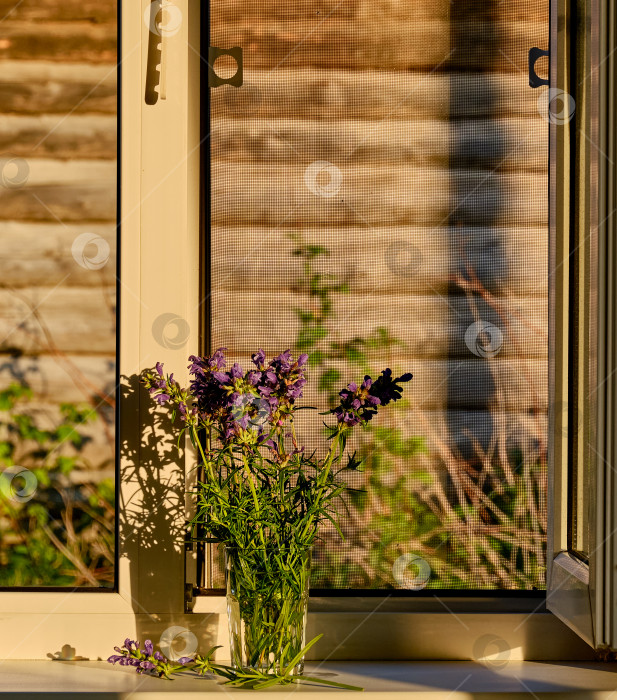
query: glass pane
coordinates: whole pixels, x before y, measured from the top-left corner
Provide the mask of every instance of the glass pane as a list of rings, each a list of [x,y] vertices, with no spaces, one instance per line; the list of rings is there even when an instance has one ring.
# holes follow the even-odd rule
[[[589,30],[577,41],[577,56],[575,61],[576,109],[573,113],[571,127],[575,135],[572,162],[576,175],[572,180],[574,190],[573,194],[574,250],[572,257],[572,270],[578,283],[571,284],[570,301],[573,310],[570,314],[572,339],[569,350],[572,355],[572,376],[577,378],[571,382],[569,405],[573,407],[568,416],[570,437],[570,469],[569,538],[568,549],[587,562],[593,549],[593,523],[595,519],[596,495],[595,473],[599,456],[597,449],[598,401],[603,385],[598,376],[598,223],[597,215],[599,158],[601,154],[596,145],[599,141],[598,104],[598,80],[588,78],[596,75],[598,44],[597,36]],[[587,16],[588,27],[596,25]]]
[[[239,88],[227,85],[211,89],[211,347],[226,346],[234,359],[245,363],[259,346],[271,355],[290,347],[311,354],[311,381],[306,403],[324,410],[346,384],[386,368],[415,374],[404,401],[359,436],[354,446],[365,460],[342,522],[345,541],[328,528],[314,555],[313,587],[363,589],[542,589],[545,585],[548,290],[548,119],[542,93],[527,86],[527,50],[548,45],[548,1],[410,0],[406,2],[228,2],[211,0],[211,45],[244,48],[244,85]],[[321,417],[305,411],[302,437],[311,448],[322,443]],[[232,73],[220,58],[214,68],[223,77]]]
[[[3,67],[0,83],[2,117],[0,131],[0,299],[0,587],[114,587],[115,491],[114,427],[116,327],[116,30],[116,1],[24,0],[7,4],[2,13],[3,39],[0,46]]]

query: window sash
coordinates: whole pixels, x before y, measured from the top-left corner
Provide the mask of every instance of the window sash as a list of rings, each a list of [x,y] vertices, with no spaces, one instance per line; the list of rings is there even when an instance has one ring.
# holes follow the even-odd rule
[[[173,367],[180,381],[187,379],[187,349],[197,345],[199,332],[198,258],[199,130],[197,105],[199,97],[199,0],[173,0],[183,17],[178,32],[162,39],[168,94],[154,104],[145,104],[145,81],[152,79],[154,66],[148,62],[150,0],[121,3],[120,90],[120,214],[119,353],[119,474],[117,478],[119,531],[117,559],[118,591],[0,592],[0,614],[4,633],[0,641],[0,658],[44,658],[70,644],[79,656],[104,658],[127,636],[143,640],[148,636],[157,641],[164,630],[174,624],[196,631],[197,636],[212,635],[204,615],[187,615],[184,597],[185,559],[182,543],[169,534],[183,531],[185,510],[184,482],[176,475],[184,469],[183,460],[165,458],[154,469],[150,461],[159,442],[150,412],[151,404],[135,393],[135,377],[160,360]],[[153,337],[153,322],[163,313],[176,314],[191,330],[181,347],[165,347]],[[168,482],[175,485],[173,494],[161,495]]]
[[[617,362],[614,354],[617,257],[615,247],[614,201],[615,197],[615,68],[615,6],[598,0],[566,1],[554,0],[551,58],[551,86],[569,93],[576,89],[577,120],[564,125],[552,125],[551,156],[556,174],[551,190],[551,263],[554,276],[554,295],[551,306],[554,320],[552,339],[554,406],[568,406],[568,411],[553,411],[550,419],[551,461],[549,488],[552,498],[549,521],[552,525],[549,541],[547,608],[595,648],[617,645],[617,615],[614,604],[617,510],[617,496],[613,468],[617,454],[613,438],[617,403]],[[570,540],[572,509],[568,507],[569,490],[578,471],[587,468],[591,473],[589,520],[590,540],[588,561],[581,559]],[[588,273],[597,277],[597,317],[590,317],[594,306]],[[596,359],[597,352],[597,377],[589,383],[588,368]],[[586,429],[595,419],[597,435]],[[598,331],[590,338],[589,330],[595,322]],[[593,270],[595,255],[597,245],[597,272]]]

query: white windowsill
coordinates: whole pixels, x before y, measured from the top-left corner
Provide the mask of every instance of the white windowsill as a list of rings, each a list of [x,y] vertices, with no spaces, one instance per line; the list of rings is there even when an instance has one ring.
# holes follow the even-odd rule
[[[293,693],[317,693],[342,700],[355,699],[376,700],[383,697],[446,700],[480,698],[487,700],[497,695],[528,700],[545,697],[605,700],[617,698],[617,664],[561,662],[538,662],[512,661],[501,667],[480,664],[469,661],[367,662],[347,662],[307,663],[306,674],[321,674],[327,679],[365,687],[364,694],[308,685],[279,687],[271,691],[262,691],[253,695],[262,699],[287,697]],[[46,698],[81,700],[90,697],[103,700],[152,700],[155,694],[166,694],[168,698],[206,697],[248,698],[247,691],[229,690],[213,680],[191,676],[169,681],[136,675],[133,669],[112,666],[100,661],[69,662],[55,661],[0,661],[0,698],[39,700]]]

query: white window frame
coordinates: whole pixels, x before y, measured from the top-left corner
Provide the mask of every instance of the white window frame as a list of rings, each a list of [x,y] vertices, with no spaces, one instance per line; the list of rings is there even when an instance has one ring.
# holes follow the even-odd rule
[[[121,377],[134,377],[157,361],[164,361],[180,380],[187,380],[187,354],[199,346],[199,300],[200,18],[200,0],[172,0],[183,18],[178,32],[164,38],[163,57],[167,85],[166,97],[149,106],[144,102],[149,36],[147,17],[151,0],[122,1],[121,92],[121,220],[120,349],[118,359]],[[170,525],[182,533],[184,485],[177,475],[186,473],[186,464],[177,459],[154,471],[141,444],[142,426],[151,424],[151,403],[128,396],[124,379],[119,392],[120,455],[118,592],[0,592],[0,659],[45,658],[69,645],[76,655],[93,659],[106,657],[124,637],[159,640],[163,631],[173,626],[190,630],[196,636],[202,651],[215,644],[227,645],[224,596],[201,597],[186,605],[185,582],[191,580],[181,542],[170,537]],[[315,653],[320,658],[360,658],[475,659],[507,654],[507,659],[591,659],[592,650],[540,605],[531,610],[516,601],[510,603],[488,594],[482,599],[428,597],[414,600],[355,599],[345,613],[335,598],[324,601],[320,611],[310,614],[308,635],[317,630],[327,633]],[[165,348],[153,338],[152,325],[161,313],[174,313],[188,324],[190,335],[180,347]],[[178,489],[155,509],[144,498],[142,483],[155,475],[157,484],[173,483]]]
[[[148,462],[139,463],[145,451],[140,444],[141,426],[150,425],[150,403],[128,398],[126,377],[135,377],[159,360],[174,368],[179,380],[187,380],[187,350],[198,345],[199,177],[199,0],[174,0],[182,19],[178,32],[162,38],[167,85],[166,98],[146,106],[144,94],[148,62],[150,0],[126,0],[121,3],[120,92],[121,178],[119,321],[120,350],[117,358],[121,380],[118,389],[120,445],[118,588],[117,592],[80,591],[52,592],[0,592],[0,658],[46,658],[69,644],[79,657],[106,658],[126,637],[158,640],[164,630],[174,625],[192,630],[203,643],[214,643],[210,614],[186,614],[184,596],[185,563],[182,542],[170,540],[169,530],[183,531],[184,518],[177,514],[184,508],[182,464],[177,460],[153,471]],[[190,335],[180,348],[164,348],[153,336],[153,322],[162,313],[174,313],[188,324]],[[153,475],[161,484],[172,483],[177,489],[153,511],[146,492]],[[182,500],[180,511],[173,510]]]

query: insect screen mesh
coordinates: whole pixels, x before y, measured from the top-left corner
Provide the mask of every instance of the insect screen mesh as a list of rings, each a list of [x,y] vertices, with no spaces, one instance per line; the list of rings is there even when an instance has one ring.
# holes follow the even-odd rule
[[[355,475],[342,520],[345,541],[327,527],[314,553],[313,587],[324,588],[528,589],[545,587],[548,275],[548,143],[547,94],[527,86],[527,50],[548,45],[548,1],[394,0],[211,1],[211,45],[221,47],[241,46],[244,53],[244,85],[211,88],[211,239],[211,345],[228,347],[230,357],[246,365],[252,352],[262,346],[270,357],[289,347],[312,355],[306,404],[325,409],[344,385],[386,367],[414,373],[406,398],[354,439],[365,470]],[[320,416],[306,411],[300,429],[304,443],[312,448],[324,442]],[[220,57],[213,68],[222,78],[235,72]]]

